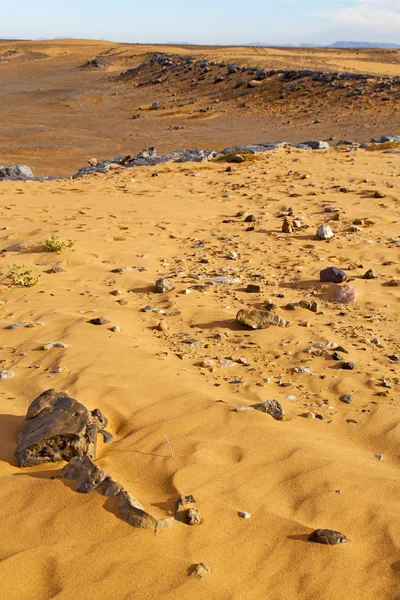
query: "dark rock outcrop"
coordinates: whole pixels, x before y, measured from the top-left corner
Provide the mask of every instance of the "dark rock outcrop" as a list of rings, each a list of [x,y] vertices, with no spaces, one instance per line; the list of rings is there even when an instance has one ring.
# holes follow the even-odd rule
[[[107,419],[98,408],[90,411],[82,404],[64,392],[58,392],[53,389],[49,389],[36,398],[29,407],[17,441],[17,446],[15,454],[19,467],[27,467],[50,462],[69,461],[74,457],[90,456],[93,460],[96,456],[97,434],[105,429],[108,423]],[[106,438],[111,441],[111,434],[106,434]]]

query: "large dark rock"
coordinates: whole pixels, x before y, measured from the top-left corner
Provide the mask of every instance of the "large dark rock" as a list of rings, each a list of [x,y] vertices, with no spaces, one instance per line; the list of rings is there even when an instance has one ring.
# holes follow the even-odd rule
[[[50,462],[69,461],[76,456],[81,457],[86,455],[92,458],[96,457],[97,434],[103,431],[109,422],[99,409],[89,410],[82,404],[64,392],[58,392],[53,389],[49,389],[36,398],[29,407],[17,441],[17,446],[15,454],[19,467],[27,467]]]
[[[347,274],[339,268],[331,266],[333,267],[328,267],[320,271],[320,282],[327,282],[340,283],[347,279]]]

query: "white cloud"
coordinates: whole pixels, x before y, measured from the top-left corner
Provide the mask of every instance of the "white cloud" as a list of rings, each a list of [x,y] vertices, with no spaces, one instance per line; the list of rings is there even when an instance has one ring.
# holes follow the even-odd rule
[[[400,31],[400,0],[356,0],[352,6],[342,7],[323,11],[318,14],[328,18],[337,25],[342,26],[353,26],[386,33]]]

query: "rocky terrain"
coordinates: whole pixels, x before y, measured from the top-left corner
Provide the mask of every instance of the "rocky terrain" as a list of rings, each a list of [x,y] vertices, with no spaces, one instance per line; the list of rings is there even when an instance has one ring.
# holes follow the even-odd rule
[[[373,137],[398,131],[400,126],[399,95],[400,52],[396,50],[232,47],[228,48],[185,46],[147,46],[90,41],[59,40],[36,42],[0,42],[0,74],[2,82],[0,104],[3,120],[0,148],[0,165],[28,164],[37,175],[69,176],[93,156],[100,160],[117,155],[135,154],[144,148],[156,146],[160,154],[183,148],[222,148],[235,145],[277,140],[298,143],[306,139],[334,141],[345,138],[367,143]]]
[[[0,68],[7,67],[9,87],[0,94],[8,115],[0,155],[0,491],[3,530],[0,548],[0,573],[7,600],[121,599],[256,600],[262,598],[311,600],[398,598],[400,528],[396,519],[399,493],[400,327],[399,129],[396,122],[399,86],[390,61],[373,62],[374,53],[344,55],[364,68],[339,68],[337,55],[292,49],[290,70],[284,49],[264,49],[271,68],[260,60],[254,67],[243,49],[211,49],[179,49],[118,46],[99,42],[16,43],[14,54],[5,41]],[[346,115],[345,94],[354,126],[342,129],[327,118],[328,135],[319,135],[322,125],[311,123],[328,97],[330,110]],[[316,108],[303,122],[294,111],[292,127],[280,130],[279,103],[303,106],[309,90]],[[29,93],[16,76],[30,67],[44,76]],[[276,128],[257,129],[260,105],[268,101]],[[127,123],[145,127],[137,137],[113,144]],[[57,73],[66,86],[77,85],[75,93],[48,90]],[[246,116],[240,117],[237,106],[243,93],[251,94]],[[24,115],[19,103],[28,94],[33,113]],[[32,143],[18,134],[28,119]],[[88,101],[89,83],[97,89],[98,103]],[[59,113],[52,132],[43,117]],[[46,89],[40,106],[38,84]],[[103,133],[92,138],[94,122]],[[368,128],[359,126],[371,114]]]

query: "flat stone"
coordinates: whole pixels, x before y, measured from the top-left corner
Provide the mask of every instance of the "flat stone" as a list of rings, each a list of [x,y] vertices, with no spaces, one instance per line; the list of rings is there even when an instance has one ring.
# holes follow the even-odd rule
[[[310,148],[314,150],[321,149],[328,149],[330,146],[328,142],[324,141],[305,141],[307,142],[303,142],[298,146],[305,147],[303,146]]]
[[[229,285],[239,283],[241,282],[240,278],[236,277],[213,277],[207,280],[208,282],[225,285]]]
[[[317,543],[328,545],[335,545],[348,542],[348,540],[345,535],[337,531],[326,529],[318,529],[312,532],[308,538],[308,540]]]
[[[260,285],[252,284],[248,284],[246,288],[246,292],[251,293],[258,293],[261,291],[261,287]]]
[[[89,321],[90,324],[97,325],[102,325],[110,323],[111,322],[106,319],[101,317],[97,317],[90,320]]]
[[[265,329],[272,325],[280,327],[287,327],[287,322],[282,318],[280,316],[264,310],[252,309],[241,309],[236,316],[236,320],[240,323],[254,330],[261,329]]]
[[[0,379],[2,379],[7,380],[13,378],[15,375],[15,373],[10,370],[3,370],[1,371],[0,372]]]

